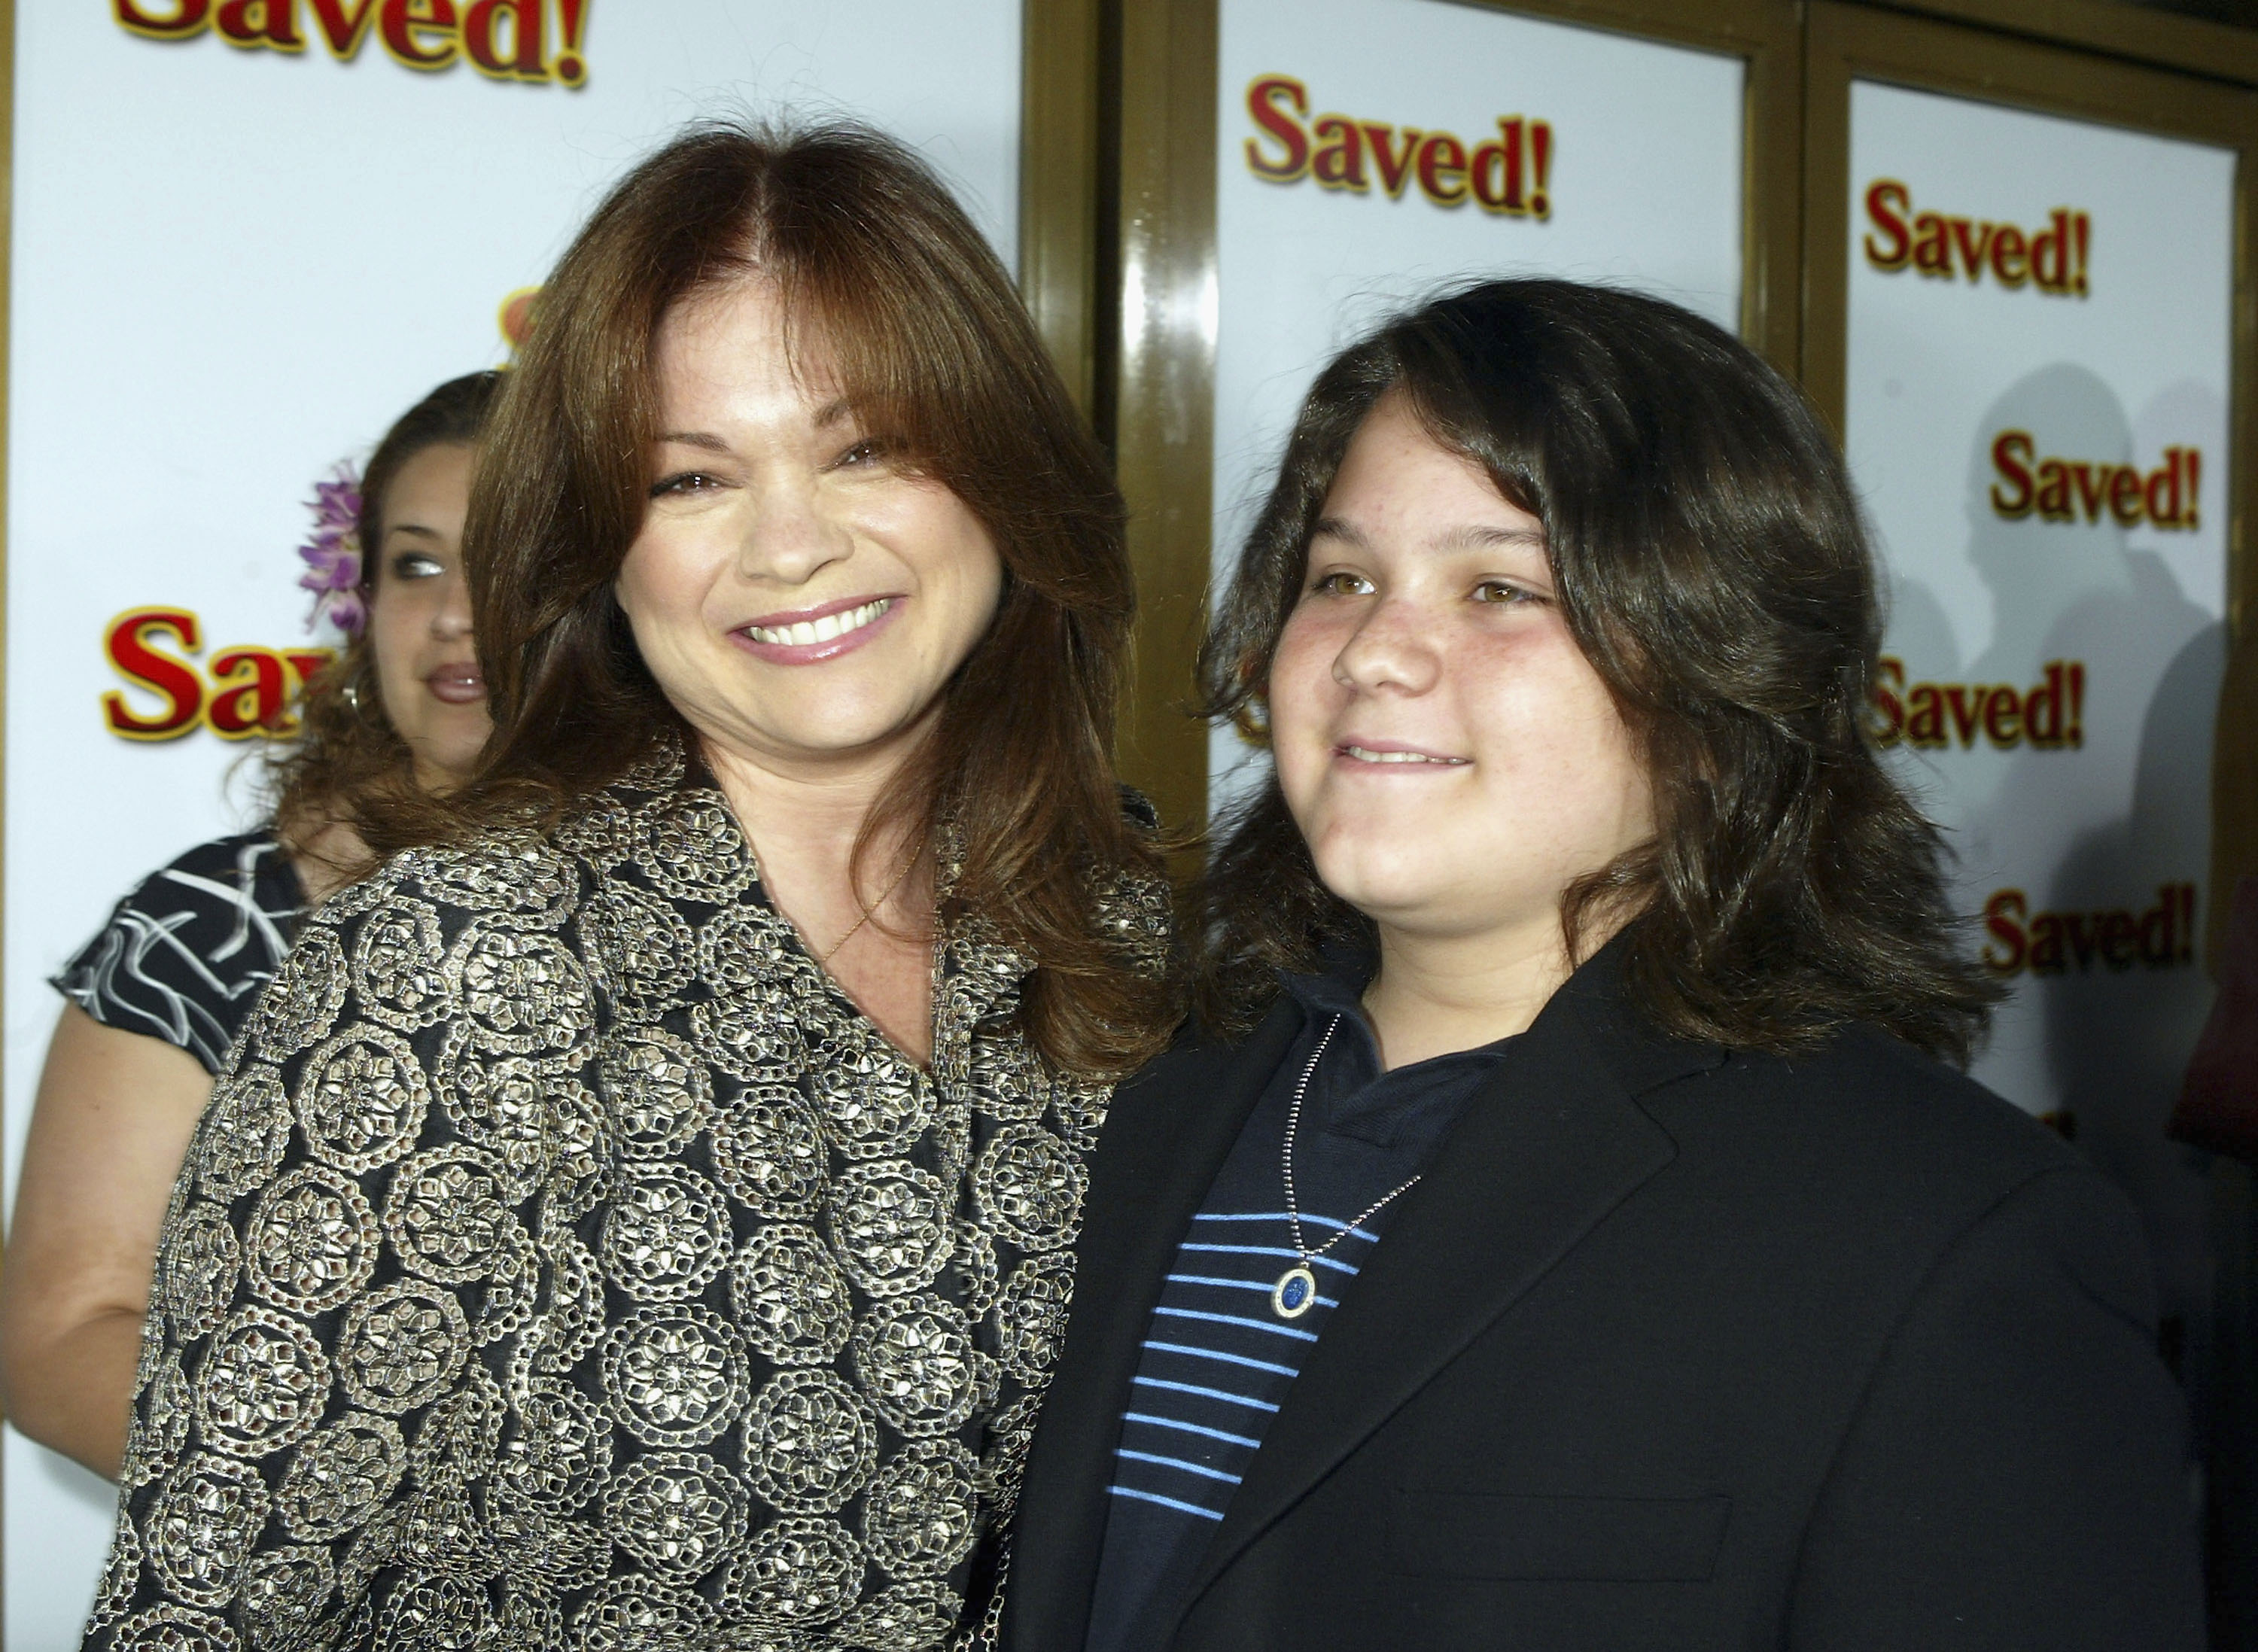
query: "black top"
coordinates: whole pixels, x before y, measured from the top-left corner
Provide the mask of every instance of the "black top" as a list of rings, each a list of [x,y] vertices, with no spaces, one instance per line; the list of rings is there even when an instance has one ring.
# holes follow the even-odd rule
[[[1371,962],[1344,959],[1334,972],[1285,981],[1303,1021],[1178,1248],[1145,1339],[1113,1465],[1111,1507],[1090,1620],[1088,1652],[1144,1652],[1161,1644],[1161,1633],[1305,1358],[1395,1214],[1398,1201],[1357,1219],[1424,1167],[1437,1145],[1505,1052],[1505,1041],[1383,1071],[1378,1043],[1360,1002]],[[1306,1092],[1293,1146],[1302,1248],[1324,1250],[1308,1266],[1320,1282],[1311,1301],[1281,1295],[1280,1278],[1299,1260],[1283,1199],[1282,1154],[1291,1101],[1307,1074]]]
[[[1660,1038],[1637,1018],[1607,948],[1557,994],[1482,1085],[1306,1357],[1158,1640],[1175,1652],[1528,1647],[1563,1652],[2199,1652],[2205,1629],[2181,1399],[2155,1351],[2154,1266],[2128,1202],[2072,1149],[1992,1095],[1873,1028],[1851,1028],[1794,1060]],[[1120,1089],[1091,1172],[1071,1322],[1026,1470],[1004,1637],[1010,1652],[1081,1648],[1088,1635],[1123,1414],[1175,1247],[1303,1022],[1289,999],[1241,1042],[1188,1042]]]
[[[1086,1168],[1112,1084],[1049,1064],[1014,1014],[1034,963],[977,913],[944,923],[934,947],[931,1063],[914,1066],[825,974],[770,900],[727,800],[668,743],[581,805],[552,832],[405,851],[313,911],[231,1053],[187,1154],[159,1250],[114,1542],[85,1642],[105,1652],[323,1648],[939,1648],[988,1585],[1066,1311]],[[1158,881],[1124,876],[1087,914],[1141,968],[1166,958],[1167,897]]]
[[[103,1025],[160,1039],[187,1051],[215,1074],[261,990],[288,953],[304,902],[303,888],[270,826],[257,831],[201,843],[147,878],[119,903],[108,922],[52,981],[58,990]]]

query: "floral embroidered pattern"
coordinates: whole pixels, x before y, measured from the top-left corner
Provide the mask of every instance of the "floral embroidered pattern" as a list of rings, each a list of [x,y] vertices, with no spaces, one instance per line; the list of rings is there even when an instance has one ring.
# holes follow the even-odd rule
[[[851,1329],[853,1307],[847,1278],[813,1228],[778,1225],[763,1229],[751,1238],[730,1266],[731,1301],[739,1324],[755,1348],[779,1365],[827,1364],[844,1348]]]
[[[653,1444],[703,1444],[721,1433],[742,1410],[749,1387],[743,1339],[719,1315],[699,1307],[685,1306],[642,1311],[616,1327],[608,1337],[602,1365],[605,1392],[613,1416],[637,1438]]]
[[[213,1200],[231,1201],[264,1186],[285,1152],[291,1119],[278,1070],[270,1066],[254,1062],[214,1088],[190,1162],[195,1165],[200,1190]]]
[[[233,1315],[213,1339],[195,1392],[196,1415],[204,1439],[217,1450],[250,1457],[263,1457],[303,1436],[313,1427],[326,1402],[330,1386],[330,1364],[309,1329],[266,1308],[252,1308]]]
[[[937,1648],[956,1630],[977,1544],[1010,1508],[1068,1308],[1074,1239],[1105,1088],[1052,1072],[1013,1028],[1026,961],[968,923],[948,932],[937,957],[931,1068],[905,1060],[817,968],[762,892],[749,847],[722,798],[662,752],[549,838],[407,852],[313,914],[215,1088],[161,1245],[118,1526],[87,1643],[183,1652],[493,1645],[532,1652]],[[1164,907],[1124,904],[1138,924],[1164,922]]]
[[[877,1424],[868,1407],[843,1381],[828,1372],[800,1371],[780,1374],[767,1386],[754,1402],[749,1420],[749,1467],[759,1492],[777,1508],[797,1513],[828,1513],[842,1507],[866,1481],[876,1465],[877,1449]]]
[[[247,1464],[194,1456],[160,1484],[146,1527],[150,1564],[173,1597],[193,1605],[217,1606],[226,1600],[268,1513],[268,1494],[255,1469]]]
[[[406,1468],[406,1451],[397,1426],[387,1419],[351,1413],[303,1443],[292,1458],[276,1498],[283,1529],[306,1542],[326,1542],[359,1528],[392,1496]]]
[[[864,1543],[870,1556],[893,1576],[907,1578],[947,1570],[969,1551],[976,1534],[977,1492],[975,1482],[976,1463],[971,1454],[955,1441],[916,1441],[887,1467],[864,1500]]]
[[[294,1099],[298,1122],[324,1161],[350,1171],[366,1171],[390,1162],[408,1150],[421,1129],[430,1098],[430,1081],[406,1039],[385,1029],[365,1025],[334,1038],[318,1048],[307,1061]]]
[[[273,1182],[256,1201],[245,1236],[251,1287],[259,1297],[277,1307],[309,1315],[342,1304],[366,1282],[373,1270],[381,1237],[375,1216],[356,1182],[344,1173],[314,1163],[294,1168]]]
[[[841,1264],[857,1284],[874,1295],[895,1295],[921,1288],[936,1279],[954,1246],[949,1193],[939,1177],[906,1162],[854,1165],[840,1180],[828,1212],[830,1237]]]

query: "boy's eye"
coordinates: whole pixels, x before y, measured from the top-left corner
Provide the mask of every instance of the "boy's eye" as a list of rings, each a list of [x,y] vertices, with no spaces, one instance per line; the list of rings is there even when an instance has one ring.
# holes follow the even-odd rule
[[[879,469],[890,465],[901,457],[904,444],[898,440],[883,436],[871,436],[856,440],[831,462],[831,470]]]
[[[1487,580],[1479,583],[1473,589],[1473,597],[1477,602],[1502,605],[1515,605],[1540,602],[1544,599],[1537,593],[1514,583],[1503,580]]]

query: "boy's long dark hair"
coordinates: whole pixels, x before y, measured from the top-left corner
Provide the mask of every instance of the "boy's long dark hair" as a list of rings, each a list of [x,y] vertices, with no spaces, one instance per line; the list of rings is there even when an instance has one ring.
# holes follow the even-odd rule
[[[1654,783],[1656,837],[1572,888],[1562,917],[1573,958],[1587,913],[1630,908],[1623,972],[1632,999],[1658,1029],[1683,1037],[1786,1053],[1809,1046],[1843,1023],[1874,1023],[1928,1052],[1963,1064],[1999,993],[1958,944],[1942,869],[1942,839],[1878,761],[1865,712],[1882,628],[1872,559],[1840,454],[1799,393],[1736,338],[1677,306],[1625,291],[1533,279],[1471,285],[1402,316],[1341,355],[1316,380],[1202,655],[1207,712],[1243,720],[1258,713],[1281,632],[1303,589],[1309,539],[1353,435],[1384,394],[1402,393],[1437,442],[1481,465],[1504,498],[1541,520],[1564,619],[1624,716]],[[1328,940],[1371,940],[1369,922],[1324,888],[1274,778],[1233,819],[1202,888],[1196,988],[1201,1018],[1220,1032],[1246,1028],[1275,992],[1275,968],[1310,968]]]

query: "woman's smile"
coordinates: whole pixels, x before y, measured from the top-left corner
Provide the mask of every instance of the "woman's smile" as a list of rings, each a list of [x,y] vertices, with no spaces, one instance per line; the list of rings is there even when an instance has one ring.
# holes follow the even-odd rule
[[[814,664],[834,659],[875,639],[903,604],[900,594],[871,598],[852,597],[796,612],[769,614],[738,627],[733,635],[759,658],[783,664]]]

